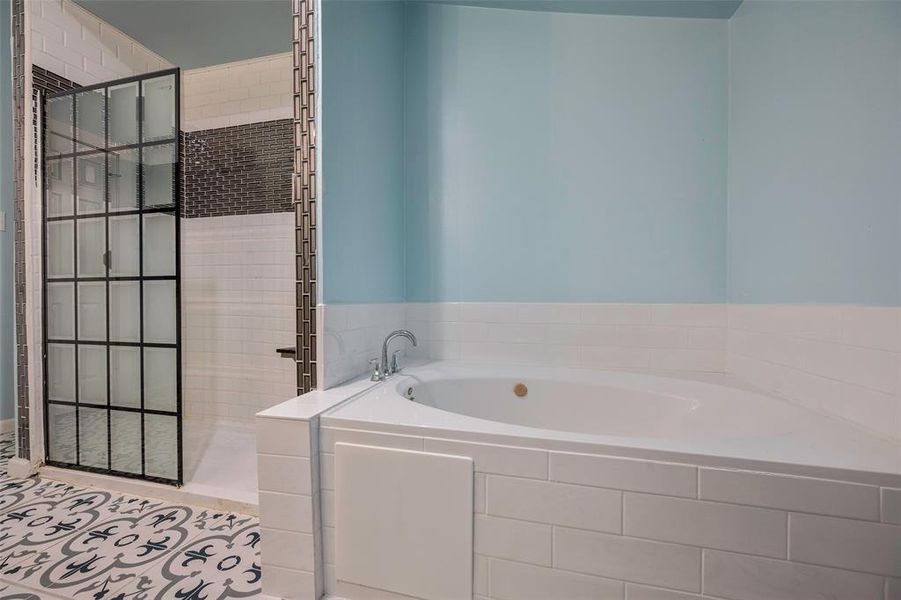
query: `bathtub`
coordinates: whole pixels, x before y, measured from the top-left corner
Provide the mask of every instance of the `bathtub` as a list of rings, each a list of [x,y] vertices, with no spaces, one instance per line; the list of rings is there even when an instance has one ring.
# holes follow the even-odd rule
[[[526,598],[584,599],[695,598],[821,598],[880,600],[901,578],[901,443],[751,389],[724,375],[678,377],[653,374],[435,361],[411,366],[383,383],[370,383],[366,378],[321,393],[335,403],[319,415],[317,427],[323,570],[326,592],[351,599],[372,597],[377,591],[343,578],[335,541],[343,527],[335,506],[348,475],[339,459],[348,444],[385,456],[385,448],[443,460],[456,456],[473,460],[472,568],[473,598],[499,600]],[[424,474],[404,485],[435,486]],[[385,553],[390,556],[393,540],[385,540]]]
[[[820,414],[742,385],[728,376],[714,374],[679,377],[620,371],[603,371],[566,368],[475,364],[453,361],[436,361],[412,366],[339,407],[324,417],[324,422],[338,427],[382,427],[392,431],[425,431],[435,435],[463,435],[469,438],[510,443],[519,441],[548,448],[602,451],[628,456],[745,468],[758,468],[784,473],[841,477],[866,482],[901,482],[901,442],[881,437],[848,422]],[[516,385],[522,385],[523,396],[515,394]]]

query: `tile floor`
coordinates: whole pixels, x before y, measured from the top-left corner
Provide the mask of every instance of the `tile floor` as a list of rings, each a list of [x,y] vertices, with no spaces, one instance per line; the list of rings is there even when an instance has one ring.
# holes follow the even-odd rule
[[[218,600],[261,596],[260,531],[257,518],[133,496],[94,488],[82,488],[57,481],[34,479],[11,479],[6,474],[7,461],[14,454],[12,434],[0,436],[0,600],[84,599],[99,600],[146,600],[155,599]]]

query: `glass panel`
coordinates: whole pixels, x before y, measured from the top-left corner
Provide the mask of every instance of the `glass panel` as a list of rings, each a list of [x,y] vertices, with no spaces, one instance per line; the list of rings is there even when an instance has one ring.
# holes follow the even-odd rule
[[[47,348],[47,361],[48,399],[53,400],[75,402],[75,346],[71,344],[51,344]]]
[[[106,179],[105,156],[101,154],[90,154],[76,157],[77,183],[76,187],[77,203],[77,210],[79,214],[86,214],[101,213],[105,211],[105,191]]]
[[[134,347],[128,347],[110,346],[110,404],[114,406],[132,407],[136,408],[140,407],[140,348]]]
[[[104,218],[80,219],[78,223],[78,277],[98,277],[105,276],[106,270],[103,259],[106,251],[106,234]]]
[[[47,335],[48,339],[70,340],[75,338],[74,283],[47,283]]]
[[[96,149],[104,149],[106,144],[105,135],[106,112],[105,103],[105,89],[98,89],[85,91],[75,94],[75,100],[76,120],[75,127],[76,147],[77,151]]]
[[[144,414],[145,430],[145,475],[172,479],[176,479],[178,474],[177,463],[177,430],[178,424],[175,416],[169,416],[149,414]]]
[[[79,465],[105,469],[108,468],[108,443],[107,410],[103,409],[80,407],[78,412],[79,424]]]
[[[143,148],[142,170],[143,174],[143,205],[148,208],[172,205],[174,201],[174,166],[177,160],[175,153],[175,147],[172,143],[163,145]]]
[[[73,252],[74,244],[74,230],[73,221],[66,221],[47,222],[47,278],[74,277],[74,270]]]
[[[46,104],[47,130],[45,146],[45,151],[48,156],[63,153],[70,153],[74,152],[73,137],[73,96],[64,96],[57,98],[49,99]]]
[[[174,276],[176,271],[175,217],[171,214],[161,213],[151,213],[143,215],[143,249],[144,275],[167,275]]]
[[[176,343],[176,322],[175,281],[144,281],[143,319],[144,323],[144,341],[154,343]]]
[[[140,342],[140,284],[136,282],[118,282],[112,281],[110,285],[109,293],[110,311],[110,317],[109,329],[110,341],[129,342]]]
[[[106,284],[102,282],[78,283],[78,338],[82,341],[106,341]]]
[[[143,81],[144,110],[143,119],[143,142],[172,139],[175,137],[175,75],[166,76]]]
[[[111,466],[113,470],[137,474],[141,473],[141,413],[112,410],[110,415],[111,419],[111,443],[112,451]]]
[[[139,208],[138,193],[138,170],[139,154],[137,149],[130,149],[109,152],[108,176],[109,196],[109,210],[113,212],[123,210],[133,210]]]
[[[47,217],[72,215],[74,209],[73,165],[74,159],[70,158],[46,160],[47,210]]]
[[[48,409],[48,415],[49,459],[58,462],[74,464],[76,460],[76,450],[75,437],[76,433],[75,420],[76,408],[71,406],[49,404]]]
[[[78,345],[78,372],[79,402],[89,404],[107,404],[107,381],[106,346]]]
[[[176,411],[177,354],[175,349],[161,348],[145,348],[144,355],[145,408],[153,410]]]
[[[138,141],[138,81],[109,87],[108,89],[109,105],[109,146],[119,146],[132,144]]]
[[[126,216],[109,217],[110,255],[110,276],[139,276],[139,215],[129,215]]]

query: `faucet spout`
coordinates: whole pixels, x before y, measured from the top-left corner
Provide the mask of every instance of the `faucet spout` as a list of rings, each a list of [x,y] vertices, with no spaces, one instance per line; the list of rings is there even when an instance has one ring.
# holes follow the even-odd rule
[[[417,341],[415,335],[408,330],[402,329],[394,331],[387,336],[382,347],[380,364],[382,376],[385,377],[392,374],[397,371],[392,370],[389,364],[388,353],[390,342],[396,338],[401,337],[406,338],[415,348],[417,345]]]

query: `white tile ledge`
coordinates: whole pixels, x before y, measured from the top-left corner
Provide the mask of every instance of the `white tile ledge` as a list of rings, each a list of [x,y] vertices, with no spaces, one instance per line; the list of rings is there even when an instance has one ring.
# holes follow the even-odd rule
[[[368,390],[379,383],[370,381],[368,375],[342,385],[325,390],[315,390],[283,402],[256,414],[259,418],[298,420],[307,421]]]

